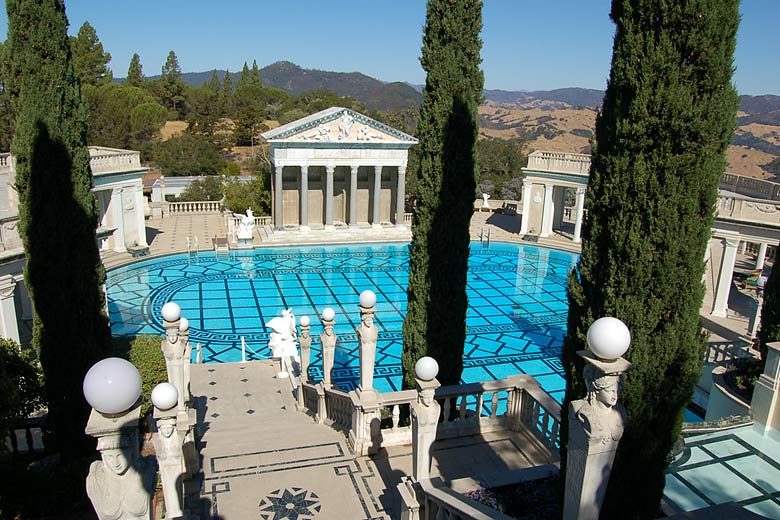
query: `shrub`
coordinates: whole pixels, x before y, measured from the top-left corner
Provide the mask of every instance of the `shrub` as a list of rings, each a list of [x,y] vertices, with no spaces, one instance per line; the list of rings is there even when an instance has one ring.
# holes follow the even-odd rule
[[[34,358],[31,351],[22,351],[17,343],[8,339],[0,338],[0,438],[5,438],[15,422],[45,405],[44,390],[40,365]],[[5,443],[0,443],[0,451],[5,450]]]
[[[161,337],[152,335],[140,335],[133,338],[125,337],[114,337],[114,355],[129,360],[139,371],[142,378],[142,390],[143,402],[141,410],[141,418],[145,417],[152,407],[151,398],[151,391],[158,384],[167,381],[167,374],[165,360],[160,347]]]

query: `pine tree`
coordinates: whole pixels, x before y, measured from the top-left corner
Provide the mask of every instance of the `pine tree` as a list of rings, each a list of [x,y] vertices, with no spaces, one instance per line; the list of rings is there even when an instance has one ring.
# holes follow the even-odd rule
[[[421,165],[417,204],[413,221],[408,294],[408,309],[403,328],[404,344],[402,356],[405,388],[414,388],[414,365],[421,356],[430,355],[439,361],[440,370],[438,379],[445,385],[459,383],[463,367],[462,361],[466,331],[465,323],[467,307],[466,287],[469,249],[469,222],[472,215],[477,173],[476,144],[478,134],[477,109],[481,100],[484,79],[480,67],[482,4],[481,0],[428,0],[421,63],[427,74],[418,130]]]
[[[33,303],[34,316],[33,343],[39,354],[44,373],[50,421],[59,450],[65,460],[94,453],[94,442],[83,433],[89,411],[81,390],[83,378],[89,367],[108,353],[111,335],[104,311],[105,300],[101,289],[105,275],[98,253],[95,235],[98,214],[86,144],[87,108],[81,97],[79,82],[72,63],[63,0],[8,0],[8,50],[12,58],[9,90],[16,110],[16,131],[12,146],[16,161],[16,188],[19,198],[20,231],[26,255],[25,282]]]
[[[143,87],[144,83],[144,78],[142,70],[142,66],[140,60],[140,56],[136,53],[134,53],[131,59],[127,74],[127,78],[126,83],[131,86],[138,87]]]
[[[71,37],[73,66],[82,85],[103,85],[111,82],[113,78],[111,71],[107,65],[111,59],[110,53],[104,51],[103,46],[98,37],[95,29],[86,20],[80,28],[76,37]]]
[[[689,401],[703,363],[704,341],[699,313],[703,297],[704,256],[711,232],[719,179],[726,165],[725,152],[734,130],[738,99],[731,81],[738,20],[738,0],[613,0],[611,16],[616,25],[611,71],[602,110],[598,117],[586,205],[589,213],[583,229],[583,246],[577,274],[570,276],[568,329],[562,355],[567,381],[562,430],[562,455],[566,455],[568,403],[583,397],[582,362],[575,352],[586,347],[585,336],[590,323],[601,316],[614,316],[624,321],[632,333],[632,344],[625,357],[637,367],[626,376],[621,397],[628,414],[626,429],[620,444],[603,509],[603,518],[655,518],[663,489],[666,458],[679,435],[684,409]]]
[[[230,71],[226,69],[223,79],[221,107],[223,112],[224,117],[231,118],[235,117],[235,106],[233,96],[233,89]]]
[[[183,101],[184,83],[182,78],[182,74],[175,51],[171,50],[168,55],[165,63],[162,68],[161,76],[162,86],[166,102],[169,108],[176,111],[178,106]]]

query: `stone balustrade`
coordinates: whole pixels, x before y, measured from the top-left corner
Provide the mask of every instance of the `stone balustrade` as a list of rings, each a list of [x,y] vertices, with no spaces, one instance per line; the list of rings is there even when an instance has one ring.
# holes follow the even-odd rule
[[[7,251],[21,248],[23,247],[23,243],[19,233],[19,217],[15,215],[4,218],[0,218],[0,251]]]
[[[440,387],[435,392],[436,399],[443,403],[441,414],[442,421],[437,430],[437,440],[452,438],[496,431],[527,429],[546,447],[553,452],[557,451],[560,422],[560,405],[545,392],[533,377],[526,375],[517,375],[500,380]],[[412,426],[400,424],[401,408],[410,405],[417,400],[417,392],[412,390],[378,393],[377,400],[380,410],[378,415],[379,425],[351,432],[352,426],[370,423],[374,416],[369,417],[365,420],[355,420],[355,414],[372,414],[363,408],[355,392],[348,393],[336,388],[310,383],[302,383],[299,388],[302,393],[302,408],[317,418],[318,422],[327,422],[338,428],[350,433],[349,439],[366,450],[393,446],[408,445],[412,443]],[[364,439],[363,435],[373,435],[372,439]]]
[[[586,154],[548,152],[544,151],[535,151],[528,155],[528,162],[527,169],[532,170],[549,171],[585,175],[589,175],[590,165],[590,155]]]
[[[193,201],[191,202],[172,202],[164,204],[164,213],[167,217],[169,215],[192,214],[218,214],[222,212],[223,204],[221,201]]]
[[[93,174],[98,174],[112,172],[137,170],[142,168],[140,158],[140,152],[136,151],[123,150],[101,147],[93,147],[89,147],[90,157],[90,166]]]
[[[419,485],[422,497],[422,505],[421,510],[425,516],[417,518],[432,519],[491,520],[509,520],[513,518],[496,510],[458,493],[449,488],[440,478],[420,480]],[[402,515],[404,508],[402,505]]]
[[[767,225],[776,227],[780,227],[780,201],[749,199],[725,196],[719,196],[716,207],[718,219],[746,223]]]
[[[9,153],[0,153],[0,175],[7,175],[14,171],[14,160],[13,156]]]
[[[719,188],[743,195],[762,199],[775,200],[780,200],[780,183],[729,173],[724,173],[720,181]]]

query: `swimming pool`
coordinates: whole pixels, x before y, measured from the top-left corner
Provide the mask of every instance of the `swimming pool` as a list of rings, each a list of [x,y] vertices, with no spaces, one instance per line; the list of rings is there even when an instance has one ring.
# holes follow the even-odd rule
[[[342,389],[354,389],[359,379],[358,344],[354,328],[359,324],[358,294],[368,288],[377,293],[376,320],[379,332],[374,385],[380,392],[401,389],[402,322],[406,311],[406,292],[408,281],[408,244],[356,245],[268,248],[231,252],[229,257],[204,251],[197,256],[184,254],[138,262],[109,272],[106,283],[112,331],[114,335],[163,334],[161,308],[168,300],[177,302],[190,323],[190,342],[202,344],[204,362],[241,361],[241,337],[246,339],[248,359],[267,357],[269,332],[263,325],[286,308],[292,308],[297,318],[307,315],[312,319],[312,356],[310,374],[316,381],[322,377],[319,336],[322,329],[317,318],[326,306],[336,310],[337,348],[333,379]],[[568,307],[566,296],[567,274],[577,261],[576,254],[528,245],[494,243],[487,246],[472,243],[469,263],[468,286],[469,302],[463,380],[469,382],[497,379],[520,373],[531,374],[560,403],[566,386],[559,358]]]

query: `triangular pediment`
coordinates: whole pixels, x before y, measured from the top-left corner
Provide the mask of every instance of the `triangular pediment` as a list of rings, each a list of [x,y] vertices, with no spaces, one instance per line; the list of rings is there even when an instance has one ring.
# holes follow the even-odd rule
[[[417,144],[417,139],[405,133],[388,126],[376,120],[352,110],[340,107],[332,107],[261,134],[263,138],[272,143],[284,142],[307,143],[327,143],[362,144],[366,145],[386,143],[391,144]]]

